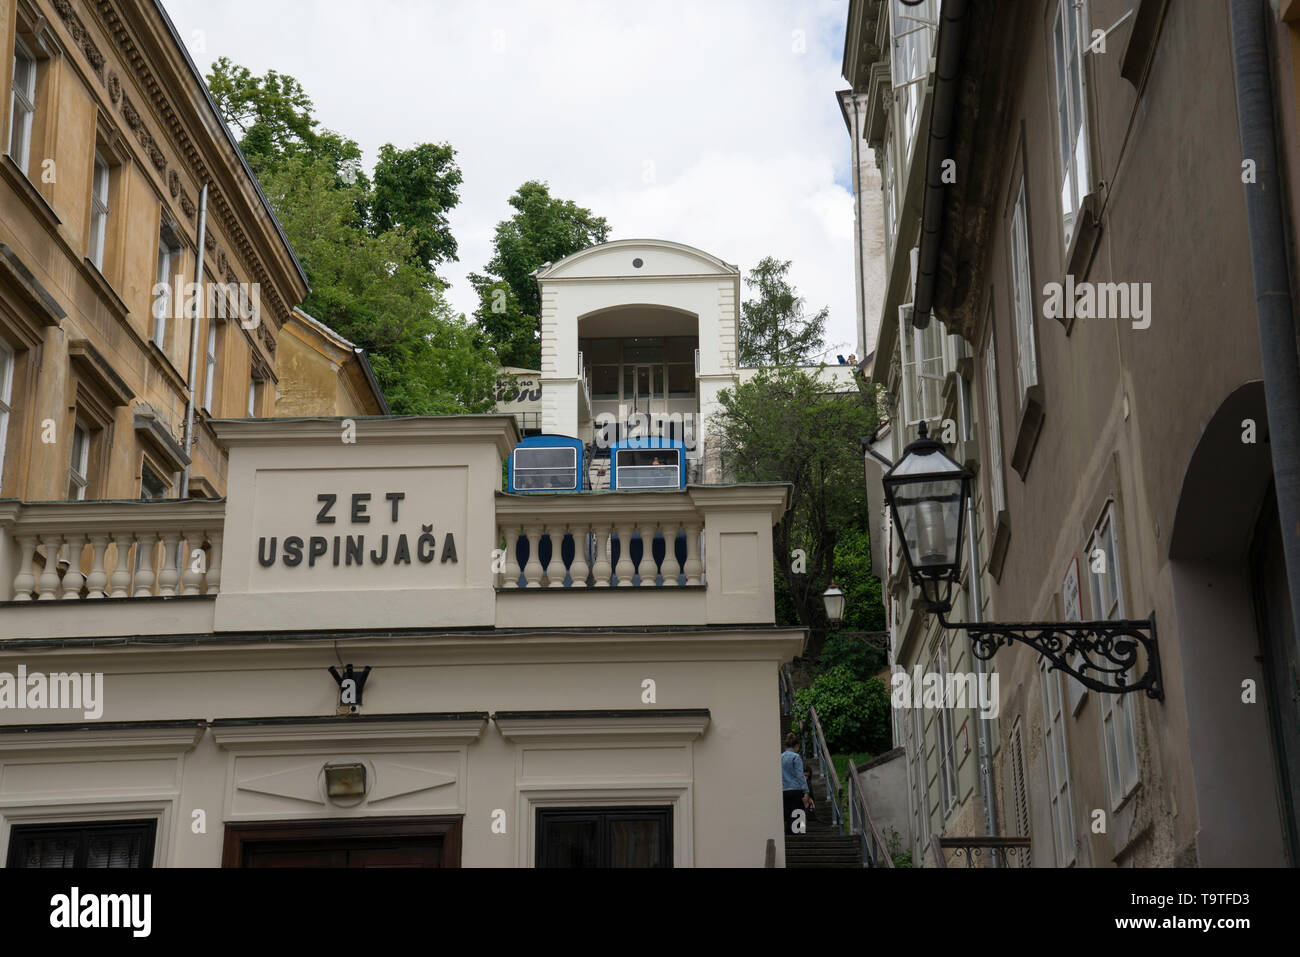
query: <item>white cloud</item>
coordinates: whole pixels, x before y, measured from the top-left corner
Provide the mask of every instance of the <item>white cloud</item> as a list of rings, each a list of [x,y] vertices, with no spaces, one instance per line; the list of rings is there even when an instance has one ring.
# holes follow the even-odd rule
[[[165,0],[165,5],[202,70],[222,54],[260,74],[270,68],[296,76],[313,99],[321,123],[359,141],[371,163],[380,145],[448,140],[457,150],[465,181],[450,223],[460,245],[460,262],[444,265],[453,306],[469,313],[476,303],[465,276],[487,263],[494,225],[511,212],[506,200],[525,179],[547,179],[554,193],[608,218],[613,238],[654,237],[689,243],[748,270],[767,253],[793,261],[791,277],[812,308],[831,307],[827,344],[847,353],[855,340],[852,199],[844,187],[850,144],[836,101],[847,3],[843,0],[663,2],[644,4],[571,0],[410,3],[371,0],[364,4],[291,0]]]

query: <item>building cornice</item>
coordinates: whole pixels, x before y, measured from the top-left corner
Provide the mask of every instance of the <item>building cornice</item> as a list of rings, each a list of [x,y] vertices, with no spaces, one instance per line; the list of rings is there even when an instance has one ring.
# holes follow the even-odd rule
[[[688,741],[702,735],[710,723],[709,709],[648,709],[637,711],[566,711],[540,712],[497,712],[491,716],[505,740],[532,744],[570,739],[605,738],[632,738],[658,740]]]
[[[474,439],[493,439],[502,458],[521,440],[515,417],[504,414],[476,414],[471,415],[420,416],[378,416],[239,419],[210,419],[209,423],[222,445],[229,449],[236,447],[279,446],[288,443],[320,445],[338,445],[345,421],[355,423],[357,442],[363,439],[378,440],[390,445],[427,445],[432,442]]]

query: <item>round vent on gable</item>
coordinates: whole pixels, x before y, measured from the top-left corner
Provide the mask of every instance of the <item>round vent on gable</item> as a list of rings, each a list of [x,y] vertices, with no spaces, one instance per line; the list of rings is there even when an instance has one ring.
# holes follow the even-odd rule
[[[643,260],[640,258],[635,258],[632,262],[632,266],[638,269],[643,266]]]

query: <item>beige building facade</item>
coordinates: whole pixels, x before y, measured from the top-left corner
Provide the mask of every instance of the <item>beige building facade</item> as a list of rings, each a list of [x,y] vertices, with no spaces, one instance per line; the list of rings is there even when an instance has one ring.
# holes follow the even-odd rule
[[[189,493],[214,497],[226,490],[226,454],[208,422],[220,416],[271,415],[277,402],[276,348],[282,328],[307,292],[306,277],[160,3],[149,0],[86,4],[55,0],[16,0],[0,16],[0,47],[8,58],[0,82],[0,276],[0,496],[26,499],[178,497],[187,466]],[[194,426],[186,449],[186,418],[192,404]]]
[[[55,838],[71,827],[103,837],[122,861],[165,866],[762,866],[783,861],[781,794],[777,786],[778,666],[803,649],[804,632],[775,626],[769,538],[789,494],[783,485],[698,487],[666,492],[509,495],[499,491],[502,459],[520,438],[513,415],[356,418],[351,442],[342,418],[220,420],[212,425],[231,462],[226,501],[0,503],[0,835],[8,867],[49,863]],[[679,529],[691,543],[685,563],[611,547]],[[507,542],[552,539],[552,559],[519,567]],[[67,681],[51,677],[43,707],[31,696],[36,676],[84,675],[92,692],[72,702]],[[41,545],[84,556],[80,566],[56,568],[32,561]],[[592,551],[564,549],[565,535],[596,543]],[[26,678],[24,706],[4,697]]]
[[[896,159],[883,180],[892,258],[873,376],[890,394],[890,424],[876,448],[896,461],[923,421],[975,475],[962,598],[950,619],[1012,622],[1155,618],[1163,696],[1088,690],[1023,643],[996,652],[1000,712],[990,727],[988,799],[929,819],[930,834],[944,838],[1029,837],[1032,866],[1277,866],[1297,863],[1297,717],[1290,683],[1297,654],[1282,511],[1295,505],[1285,468],[1300,409],[1274,401],[1297,363],[1293,314],[1280,335],[1264,319],[1279,298],[1258,299],[1260,209],[1271,205],[1283,232],[1262,245],[1290,249],[1294,210],[1273,197],[1294,194],[1296,150],[1292,10],[1261,2],[1248,18],[1272,35],[1261,56],[1245,51],[1229,3],[1040,3],[1021,5],[948,1],[917,7],[894,2],[852,5],[897,23],[904,15],[934,21],[929,78],[917,84],[919,134],[900,130],[900,81],[883,51],[861,75],[881,116],[868,121],[868,143]],[[1242,68],[1274,72],[1278,154],[1291,191],[1279,187],[1277,165],[1244,163],[1243,116],[1259,89],[1242,87]],[[896,661],[908,666],[909,614],[935,627],[895,556],[889,566]],[[939,640],[970,648],[963,632],[940,630]],[[924,833],[914,837],[914,852],[935,863]],[[891,533],[883,517],[879,546],[887,552]],[[901,54],[887,34],[877,49]]]

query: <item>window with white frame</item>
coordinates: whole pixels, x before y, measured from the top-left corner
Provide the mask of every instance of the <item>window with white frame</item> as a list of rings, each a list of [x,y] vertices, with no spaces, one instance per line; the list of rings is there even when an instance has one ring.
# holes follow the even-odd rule
[[[900,341],[903,402],[905,424],[912,427],[923,420],[932,421],[941,417],[943,408],[943,386],[945,375],[945,330],[933,316],[925,329],[917,329],[911,321],[912,309],[904,306],[900,311]]]
[[[33,122],[36,106],[37,61],[23,42],[18,39],[15,44],[12,83],[9,154],[24,174],[28,174]]]
[[[1130,695],[1102,694],[1097,696],[1101,702],[1100,714],[1109,793],[1112,811],[1126,799],[1138,782],[1138,767],[1136,741],[1135,705]],[[1118,544],[1115,529],[1115,508],[1113,500],[1107,504],[1087,547],[1094,617],[1098,620],[1119,619],[1125,617]]]
[[[1059,0],[1053,27],[1053,53],[1059,141],[1061,188],[1060,197],[1065,248],[1068,249],[1082,201],[1089,191],[1089,172],[1083,52],[1088,43],[1087,20],[1084,0]]]
[[[1012,218],[1011,233],[1011,259],[1016,341],[1016,362],[1018,397],[1021,403],[1027,390],[1038,382],[1035,333],[1034,306],[1030,268],[1025,184],[1022,177]]]
[[[1068,866],[1075,861],[1076,849],[1072,801],[1072,792],[1065,732],[1065,710],[1059,672],[1050,668],[1046,658],[1039,663],[1044,705],[1044,739],[1049,781],[1049,793],[1052,810],[1054,841],[1058,866]]]
[[[998,392],[998,384],[992,311],[990,309],[989,335],[985,351],[984,388],[988,441],[990,498],[993,517],[1006,508],[1003,466],[1002,436]]]
[[[79,419],[74,426],[72,445],[68,493],[68,500],[82,500],[86,498],[88,482],[90,445],[90,431]]]
[[[214,392],[214,383],[217,371],[217,344],[218,328],[216,320],[210,318],[209,323],[205,354],[205,366],[203,408],[211,414],[212,409]]]
[[[248,393],[248,403],[247,414],[249,418],[257,417],[261,387],[261,381],[255,376],[251,376]]]
[[[913,718],[912,725],[913,748],[911,750],[915,777],[917,782],[918,831],[920,851],[923,855],[930,841],[930,812],[928,798],[927,765],[925,753],[925,741],[923,729],[923,709],[913,708],[911,712]]]
[[[936,744],[944,797],[944,816],[955,806],[958,796],[955,756],[955,737],[953,727],[951,704],[945,695],[942,706],[936,714],[937,738]],[[932,655],[930,673],[939,675],[946,690],[949,665],[946,640],[941,632]]]
[[[4,342],[0,340],[0,493],[3,493],[3,472],[6,443],[12,405],[12,393],[15,363],[15,354]]]
[[[173,312],[172,291],[171,285],[174,271],[178,266],[181,253],[180,247],[170,227],[164,224],[160,230],[158,250],[154,312],[155,323],[153,339],[157,346],[165,351],[167,347],[168,321]]]
[[[893,13],[891,29],[894,52],[892,58],[892,84],[897,93],[902,125],[901,135],[900,164],[909,163],[919,123],[922,94],[928,72],[934,33],[938,20],[938,0],[925,0],[915,5],[906,4],[899,0],[891,2]]]
[[[90,234],[88,246],[89,258],[98,270],[103,268],[107,222],[109,214],[109,187],[110,169],[102,155],[97,151],[94,155],[94,162],[92,180]]]

